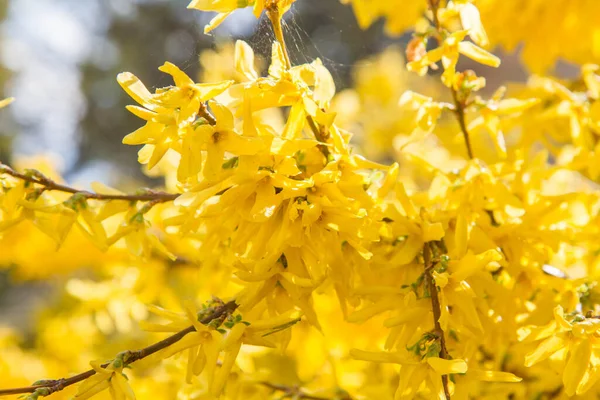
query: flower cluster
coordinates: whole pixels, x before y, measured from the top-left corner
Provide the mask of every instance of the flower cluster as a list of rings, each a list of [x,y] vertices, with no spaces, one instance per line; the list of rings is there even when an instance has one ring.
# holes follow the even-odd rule
[[[332,77],[319,59],[300,65],[290,64],[280,20],[293,2],[284,0],[245,1],[193,0],[188,7],[219,13],[206,29],[210,31],[238,8],[252,7],[257,18],[265,11],[276,33],[266,74],[259,73],[252,48],[243,41],[200,56],[202,64],[215,68],[230,54],[232,66],[201,74],[217,81],[198,83],[168,61],[158,69],[171,76],[174,84],[151,92],[135,75],[124,71],[116,80],[137,104],[126,108],[143,121],[143,126],[123,138],[125,145],[142,145],[138,159],[150,175],[164,177],[168,192],[146,189],[130,194],[96,184],[91,192],[66,186],[52,170],[19,172],[5,165],[0,171],[0,261],[16,263],[19,277],[48,277],[50,265],[63,262],[65,272],[85,264],[87,276],[68,277],[62,317],[44,317],[44,325],[60,332],[85,332],[90,342],[109,342],[109,350],[137,347],[71,378],[38,382],[0,394],[30,393],[30,399],[50,395],[82,381],[74,398],[83,400],[107,389],[112,398],[251,399],[282,398],[314,399],[533,398],[599,395],[597,351],[600,255],[597,239],[600,229],[600,77],[598,65],[584,64],[581,79],[569,82],[534,75],[524,88],[485,91],[486,80],[471,70],[460,71],[462,58],[487,67],[498,67],[501,60],[484,48],[504,40],[480,22],[502,2],[480,0],[482,13],[471,0],[406,2],[403,11],[394,2],[351,0],[361,27],[385,15],[391,34],[414,28],[403,67],[395,50],[388,50],[370,66],[356,69],[357,87],[337,94]],[[76,349],[63,346],[50,355],[61,360],[55,370],[65,374],[83,366]],[[407,85],[409,73],[423,76],[441,68],[440,84]],[[0,370],[15,385],[23,379],[1,355]],[[362,157],[357,148],[371,155],[396,158],[388,166]],[[5,359],[28,360],[30,354],[16,350]],[[29,255],[21,245],[24,236],[37,251]],[[39,341],[48,346],[58,336],[47,332]],[[360,132],[360,146],[351,145],[353,127]],[[69,258],[73,248],[95,249]],[[115,333],[130,333],[131,339],[114,339]],[[438,101],[440,91],[447,92],[448,101]],[[132,366],[131,381],[122,372]]]

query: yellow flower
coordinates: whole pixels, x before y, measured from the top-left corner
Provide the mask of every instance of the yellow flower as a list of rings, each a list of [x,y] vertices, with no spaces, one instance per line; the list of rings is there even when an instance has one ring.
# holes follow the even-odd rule
[[[482,64],[494,67],[498,67],[501,64],[499,58],[470,42],[463,41],[469,31],[464,30],[455,32],[449,35],[443,40],[442,45],[428,52],[421,58],[408,63],[407,70],[416,72],[422,76],[426,74],[429,67],[437,62],[441,60],[444,67],[444,72],[442,76],[442,80],[446,86],[452,86],[455,78],[455,69],[460,53]]]
[[[372,352],[355,349],[351,349],[350,354],[353,358],[361,360],[379,363],[395,363],[401,365],[400,374],[400,380],[394,399],[415,398],[420,394],[424,392],[429,394],[430,398],[437,398],[441,399],[445,398],[444,389],[441,378],[443,375],[467,373],[467,363],[462,359],[448,360],[437,357],[425,357],[420,361],[416,361],[400,353],[384,352]]]
[[[448,272],[438,272],[434,270],[433,275],[437,285],[440,289],[441,316],[439,321],[442,328],[447,333],[453,328],[460,333],[475,337],[482,334],[484,330],[478,310],[478,297],[467,281],[471,276],[482,272],[485,277],[488,273],[484,268],[493,261],[497,262],[503,259],[502,255],[496,250],[489,250],[481,254],[475,255],[470,251],[458,261],[445,261]],[[479,282],[479,286],[488,286],[484,282]]]
[[[468,126],[468,131],[473,132],[480,128],[486,129],[489,133],[496,148],[498,155],[503,159],[507,157],[507,146],[505,140],[504,134],[501,128],[501,121],[500,117],[510,117],[514,118],[520,116],[523,112],[527,111],[539,103],[539,99],[534,98],[523,100],[514,98],[506,99],[500,99],[504,94],[505,88],[502,87],[496,91],[492,97],[483,107],[479,108],[481,115],[473,119]]]
[[[144,148],[140,152],[140,162],[152,168],[158,163],[169,149],[173,149],[187,159],[183,161],[180,174],[182,178],[186,178],[199,171],[198,162],[190,166],[189,152],[200,150],[196,136],[192,133],[195,125],[206,123],[205,114],[200,114],[201,104],[225,91],[234,81],[227,81],[211,84],[197,84],[176,66],[167,62],[158,69],[172,76],[176,86],[159,89],[155,94],[151,94],[138,78],[129,73],[122,73],[117,77],[118,81],[125,91],[143,107],[133,106],[128,106],[128,110],[137,116],[147,121],[145,126],[128,135],[123,139],[123,143],[132,145],[145,144]]]
[[[123,357],[118,357],[106,366],[102,366],[97,360],[90,363],[96,374],[84,381],[79,387],[74,399],[79,400],[84,400],[88,399],[104,390],[109,389],[112,400],[136,400],[135,395],[128,383],[127,378],[123,373]]]
[[[296,0],[193,0],[189,3],[188,8],[197,9],[203,11],[212,11],[220,13],[213,18],[205,28],[203,33],[208,33],[217,27],[234,11],[240,8],[252,6],[254,15],[259,18],[263,11],[272,7],[276,7],[282,16],[291,6]]]
[[[239,156],[254,155],[266,149],[270,142],[261,138],[246,137],[238,134],[234,128],[234,117],[230,110],[221,104],[213,101],[209,103],[216,120],[216,125],[204,124],[196,128],[192,135],[196,137],[188,140],[199,142],[206,145],[206,149],[207,157],[203,172],[204,177],[210,181],[216,180],[219,176],[222,170],[222,165],[224,161],[224,156],[226,152]],[[201,145],[188,147],[184,148],[182,152],[182,164],[187,160],[200,159],[199,149]]]
[[[187,334],[183,339],[171,346],[163,350],[159,353],[159,357],[163,358],[167,358],[179,352],[187,350],[187,365],[186,382],[191,383],[193,376],[200,375],[204,370],[208,381],[213,383],[217,364],[223,340],[220,333],[210,326],[204,325],[199,322],[199,314],[195,312],[192,304],[188,301],[185,305],[185,314],[175,313],[156,306],[148,306],[149,311],[170,321],[168,324],[143,323],[142,326],[146,331],[161,332],[178,332],[188,328],[191,324],[195,329],[195,331]]]
[[[598,380],[598,373],[599,369],[594,352],[595,348],[595,338],[600,330],[600,320],[586,318],[577,314],[565,315],[563,308],[559,305],[554,310],[554,320],[545,326],[539,327],[532,326],[524,327],[519,330],[519,340],[528,342],[541,341],[536,348],[525,356],[525,366],[530,366],[550,358],[558,358],[564,361],[563,379],[564,389],[568,396],[585,394]]]

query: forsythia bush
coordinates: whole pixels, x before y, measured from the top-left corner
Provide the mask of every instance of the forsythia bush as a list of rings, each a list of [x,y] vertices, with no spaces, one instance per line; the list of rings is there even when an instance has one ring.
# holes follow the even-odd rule
[[[600,66],[583,63],[580,77],[569,82],[534,74],[526,84],[485,91],[486,79],[456,66],[464,58],[495,68],[501,60],[484,49],[497,44],[510,49],[523,42],[523,60],[535,73],[544,73],[559,57],[578,63],[600,61],[600,2],[568,0],[418,0],[349,0],[362,28],[383,16],[389,35],[415,31],[406,49],[406,68],[397,50],[390,48],[355,71],[356,87],[336,94],[332,77],[320,61],[291,65],[280,20],[294,0],[193,0],[188,8],[219,12],[205,31],[214,29],[237,8],[252,7],[257,18],[266,13],[276,35],[267,72],[261,75],[251,46],[242,41],[200,57],[212,79],[197,83],[169,61],[159,68],[175,83],[151,93],[135,75],[126,71],[116,78],[135,104],[126,108],[142,120],[141,127],[123,138],[126,145],[142,145],[138,160],[149,174],[164,178],[165,188],[127,194],[97,183],[90,192],[66,185],[44,159],[28,160],[30,168],[0,166],[0,259],[16,279],[52,279],[62,284],[63,293],[41,313],[34,340],[25,340],[6,328],[0,331],[0,395],[24,395],[28,398],[197,399],[528,399],[597,398],[600,394],[600,241]],[[397,160],[389,165],[368,160],[359,154]],[[357,132],[359,147],[350,144],[351,131]]]

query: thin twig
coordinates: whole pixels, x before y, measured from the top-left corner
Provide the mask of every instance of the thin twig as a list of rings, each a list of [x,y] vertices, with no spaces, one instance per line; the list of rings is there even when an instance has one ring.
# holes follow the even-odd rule
[[[466,100],[462,102],[459,98],[458,93],[451,85],[450,88],[455,107],[454,113],[458,121],[462,134],[464,138],[469,158],[473,159],[474,157],[469,134],[466,123],[465,114],[465,108]],[[427,0],[433,16],[433,22],[438,33],[440,42],[443,37],[443,28],[438,17],[439,0]]]
[[[281,14],[277,2],[271,0],[269,4],[266,7],[267,15],[271,23],[276,40],[281,46],[287,69],[291,69],[292,65],[286,45],[281,22]],[[315,136],[316,140],[322,143],[326,143],[329,136],[329,134],[325,128],[320,126],[311,115],[307,115],[306,119],[309,126]],[[330,153],[328,147],[324,144],[319,144],[319,149],[325,157],[326,162],[328,162]]]
[[[14,170],[7,165],[0,163],[0,174],[6,174],[30,183],[41,185],[45,191],[58,191],[68,193],[77,194],[87,199],[102,200],[148,201],[159,203],[171,201],[175,200],[180,195],[176,193],[169,193],[147,189],[143,193],[135,194],[108,194],[98,193],[82,190],[58,183],[49,178],[37,171],[32,171],[29,173],[21,173]]]
[[[285,42],[285,40],[281,23],[281,14],[278,5],[276,1],[271,0],[266,7],[266,13],[272,25],[276,40],[278,41],[281,46],[285,61],[287,70],[292,67],[290,59]]]
[[[259,383],[275,391],[283,392],[283,398],[301,399],[310,400],[331,400],[330,398],[322,397],[309,394],[303,392],[301,388],[296,386],[289,386],[277,384],[272,383],[263,381]],[[345,397],[344,400],[352,400],[348,397]]]
[[[444,332],[439,321],[441,317],[441,304],[439,298],[438,289],[433,276],[433,271],[434,263],[431,256],[432,251],[430,243],[425,243],[423,251],[424,265],[424,273],[425,279],[430,295],[432,307],[435,333],[439,340],[440,344],[439,357],[443,359],[450,359],[446,346],[446,342]],[[450,394],[448,382],[448,375],[442,375],[442,381],[445,395],[447,400],[450,400]]]
[[[205,103],[200,103],[198,114],[198,116],[202,117],[207,120],[210,125],[216,125],[217,121],[215,117],[209,112]]]
[[[47,394],[51,394],[60,391],[69,386],[82,381],[96,374],[94,368],[84,372],[71,377],[45,381],[41,384],[25,387],[0,390],[0,396],[16,394],[32,393],[41,388],[48,388]],[[170,346],[179,341],[188,334],[196,331],[195,326],[191,326],[167,338],[142,349],[131,351],[126,351],[123,356],[123,360],[124,364],[129,365],[137,361],[147,357],[157,352]],[[200,320],[202,324],[207,325],[212,321],[221,317],[232,313],[238,306],[234,300],[232,300],[214,309],[212,313]],[[110,363],[104,363],[101,367],[107,367]]]
[[[474,158],[468,130],[466,125],[465,112],[465,104],[458,99],[457,91],[452,87],[451,90],[455,106],[454,112],[456,116],[467,147],[467,152],[470,159]]]

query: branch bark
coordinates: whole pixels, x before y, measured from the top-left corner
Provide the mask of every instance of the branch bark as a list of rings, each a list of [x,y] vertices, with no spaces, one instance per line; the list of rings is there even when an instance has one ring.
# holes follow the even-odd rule
[[[40,384],[20,388],[0,389],[0,396],[29,393],[32,393],[39,389],[47,388],[47,395],[60,391],[67,387],[84,380],[96,374],[94,369],[89,370],[68,378],[62,378],[55,380],[47,380]],[[128,365],[147,357],[157,352],[170,346],[179,341],[188,334],[196,331],[193,325],[173,335],[142,349],[131,351],[126,351],[123,357],[124,363]],[[214,311],[199,322],[206,325],[212,321],[226,315],[230,314],[237,309],[238,305],[232,300],[214,309]],[[106,363],[101,366],[106,367],[110,363]]]
[[[283,392],[283,398],[299,399],[310,400],[333,400],[326,397],[317,396],[306,393],[299,387],[295,386],[289,386],[271,383],[269,382],[261,382],[259,383],[275,391]],[[338,398],[341,400],[353,400],[348,396],[342,398]]]
[[[441,305],[437,288],[433,274],[434,263],[432,259],[432,251],[430,243],[425,243],[423,251],[424,263],[424,273],[425,279],[431,299],[434,327],[435,333],[439,339],[440,345],[439,357],[443,359],[450,359],[446,346],[446,342],[444,332],[439,321],[441,317]],[[447,400],[451,400],[448,382],[448,375],[442,375],[442,380],[445,396]]]
[[[272,1],[266,7],[268,17],[272,25],[275,37],[281,46],[287,69],[292,67],[291,61],[287,49],[281,23],[281,15],[277,1],[270,0]],[[309,126],[315,136],[316,140],[322,143],[318,145],[319,149],[324,156],[327,164],[329,161],[330,152],[326,144],[329,136],[329,132],[317,123],[311,115],[307,115],[306,119]]]
[[[455,108],[454,112],[460,127],[466,146],[469,159],[473,159],[474,157],[469,134],[466,123],[465,112],[465,102],[459,100],[458,92],[451,86],[450,88]],[[438,15],[439,4],[440,0],[427,0],[430,9],[433,15],[433,23],[439,35],[439,40],[441,41],[443,37],[443,28],[439,20]]]
[[[111,200],[140,201],[153,201],[157,203],[173,201],[180,195],[176,193],[169,193],[147,189],[143,193],[135,194],[125,194],[121,195],[97,193],[79,189],[58,183],[37,171],[32,171],[29,173],[21,173],[16,171],[7,165],[0,163],[0,174],[6,174],[33,184],[41,185],[43,190],[52,191],[58,191],[68,193],[77,194],[82,196],[87,199],[102,200],[106,201]]]

